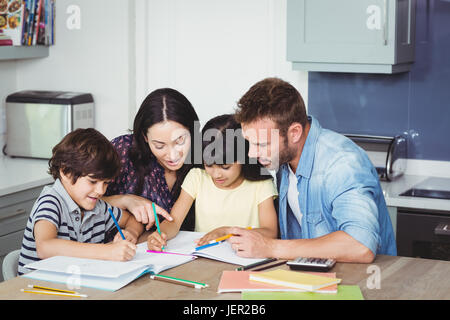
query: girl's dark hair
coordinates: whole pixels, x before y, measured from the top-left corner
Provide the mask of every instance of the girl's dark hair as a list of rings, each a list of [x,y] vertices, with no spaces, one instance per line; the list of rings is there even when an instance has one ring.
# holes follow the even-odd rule
[[[130,158],[137,172],[138,181],[135,191],[135,195],[141,195],[144,183],[144,178],[153,169],[151,160],[155,158],[144,138],[147,134],[148,129],[155,124],[165,121],[174,121],[184,126],[189,130],[191,137],[191,141],[193,141],[194,133],[199,127],[195,125],[199,119],[192,105],[186,97],[175,89],[167,88],[162,88],[154,91],[149,94],[142,103],[138,112],[134,120],[133,133],[133,140],[130,152]],[[184,165],[176,172],[177,179],[171,191],[176,200],[181,190],[181,185],[187,173],[192,167],[192,160],[193,154],[192,149],[193,143],[191,143],[191,148]]]
[[[218,164],[229,164],[239,162],[242,166],[242,173],[244,178],[251,181],[259,181],[273,178],[263,166],[259,164],[255,158],[249,158],[248,154],[249,150],[249,142],[243,136],[241,126],[235,119],[234,114],[224,114],[210,119],[204,126],[202,130],[202,148],[203,160],[207,165]]]
[[[66,175],[70,175],[74,184],[78,178],[90,175],[92,178],[104,180],[114,179],[120,173],[120,162],[119,157],[115,149],[111,143],[106,137],[96,130],[92,128],[86,129],[76,129],[65,136],[52,150],[52,156],[49,162],[49,172],[55,180],[60,178],[60,170]]]

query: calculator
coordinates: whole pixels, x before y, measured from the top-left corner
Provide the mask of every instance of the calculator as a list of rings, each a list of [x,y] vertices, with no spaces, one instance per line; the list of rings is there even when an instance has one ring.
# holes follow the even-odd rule
[[[309,258],[299,257],[294,260],[288,261],[287,264],[292,270],[313,271],[321,272],[325,272],[331,269],[335,265],[336,261],[333,259]]]

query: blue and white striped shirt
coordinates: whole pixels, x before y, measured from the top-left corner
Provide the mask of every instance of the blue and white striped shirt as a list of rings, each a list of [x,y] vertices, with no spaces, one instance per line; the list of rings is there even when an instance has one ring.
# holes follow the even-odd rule
[[[23,267],[28,264],[40,260],[37,255],[36,244],[34,236],[34,227],[36,222],[40,220],[46,220],[54,224],[58,231],[57,238],[85,243],[104,243],[107,232],[111,231],[115,226],[114,222],[109,213],[107,208],[111,208],[116,219],[120,221],[122,213],[120,208],[113,207],[102,200],[98,199],[95,208],[91,211],[84,211],[84,216],[82,220],[80,207],[74,202],[65,189],[58,178],[52,186],[46,186],[35,203],[31,211],[24,234],[18,265],[18,275],[21,275],[32,270]]]

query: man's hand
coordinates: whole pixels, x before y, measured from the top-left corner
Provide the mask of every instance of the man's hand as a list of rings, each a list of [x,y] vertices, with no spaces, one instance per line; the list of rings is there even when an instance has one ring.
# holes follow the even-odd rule
[[[236,252],[238,256],[250,258],[260,258],[273,257],[272,251],[275,239],[268,238],[253,230],[249,230],[242,228],[234,227],[230,230],[233,235],[228,241]]]

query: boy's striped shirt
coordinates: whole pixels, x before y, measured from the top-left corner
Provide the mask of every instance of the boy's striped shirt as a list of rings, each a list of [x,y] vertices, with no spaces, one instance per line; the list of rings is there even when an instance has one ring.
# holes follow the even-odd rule
[[[106,234],[116,226],[108,211],[110,207],[117,221],[121,221],[122,213],[120,208],[113,207],[102,200],[98,199],[95,208],[91,211],[84,211],[84,216],[81,220],[81,209],[71,198],[58,178],[52,186],[46,186],[35,203],[31,211],[24,233],[18,265],[18,276],[31,271],[23,266],[39,260],[36,249],[36,245],[34,237],[34,227],[36,222],[40,220],[46,220],[53,224],[58,230],[57,238],[62,239],[86,243],[104,243]]]

